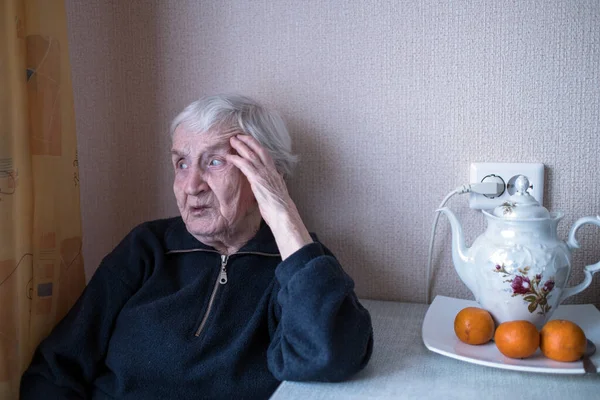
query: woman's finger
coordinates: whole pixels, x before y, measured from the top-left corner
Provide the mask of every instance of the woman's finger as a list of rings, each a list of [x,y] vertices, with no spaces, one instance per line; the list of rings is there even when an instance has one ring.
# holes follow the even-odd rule
[[[273,207],[278,208],[285,207],[286,203],[284,199],[290,197],[287,193],[287,189],[280,175],[266,174],[260,174],[266,170],[263,166],[261,170],[256,169],[252,163],[245,159],[237,155],[227,155],[226,160],[238,168],[246,177],[250,183],[254,194],[262,211],[266,213],[262,216],[268,219],[268,213]]]
[[[255,166],[247,159],[238,155],[229,154],[225,156],[227,162],[231,163],[239,169],[245,175],[247,179],[251,182],[256,178],[257,174],[257,170]]]
[[[254,164],[264,164],[258,155],[244,142],[234,136],[230,138],[230,143],[233,149],[237,151],[238,155],[250,162]]]
[[[244,144],[247,148],[257,156],[264,165],[270,166],[274,166],[274,162],[268,151],[254,138],[252,136],[240,134],[233,137]]]

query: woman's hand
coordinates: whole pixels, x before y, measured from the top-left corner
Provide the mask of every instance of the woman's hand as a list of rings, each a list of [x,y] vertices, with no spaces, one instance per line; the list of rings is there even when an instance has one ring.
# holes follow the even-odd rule
[[[274,235],[283,260],[305,245],[313,241],[300,217],[297,209],[289,194],[283,177],[277,170],[274,162],[267,150],[259,144],[257,140],[248,135],[237,135],[230,138],[230,143],[233,149],[237,151],[237,155],[228,155],[227,160],[239,168],[249,181],[263,218],[270,227]]]

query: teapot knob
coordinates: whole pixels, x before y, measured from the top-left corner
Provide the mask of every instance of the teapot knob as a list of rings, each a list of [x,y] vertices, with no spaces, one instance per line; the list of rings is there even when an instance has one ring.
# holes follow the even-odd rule
[[[515,190],[508,200],[494,209],[493,214],[494,216],[510,220],[543,219],[547,219],[551,217],[550,212],[539,204],[539,203],[527,190],[531,188],[529,180],[525,175],[519,175],[510,179],[509,183]],[[536,230],[532,234],[536,235]],[[514,183],[510,183],[512,180]]]
[[[515,181],[515,187],[518,195],[523,195],[527,194],[527,190],[528,190],[530,185],[529,181],[527,177],[522,175],[519,175]]]

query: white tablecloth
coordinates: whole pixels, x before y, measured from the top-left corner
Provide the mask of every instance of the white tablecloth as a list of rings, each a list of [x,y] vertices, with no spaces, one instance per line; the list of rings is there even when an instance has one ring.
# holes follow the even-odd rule
[[[371,399],[454,399],[509,400],[525,399],[529,400],[570,399],[600,399],[600,374],[572,375],[545,374],[507,370],[477,365],[447,357],[431,352],[424,346],[421,336],[422,324],[428,305],[420,304],[362,300],[362,304],[371,312],[375,344],[372,358],[368,366],[349,381],[341,383],[309,383],[283,382],[270,400],[321,400],[342,399],[346,400]]]

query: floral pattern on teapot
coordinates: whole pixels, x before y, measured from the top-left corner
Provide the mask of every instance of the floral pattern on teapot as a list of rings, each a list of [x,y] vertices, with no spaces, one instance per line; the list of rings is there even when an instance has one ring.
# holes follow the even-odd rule
[[[510,283],[510,291],[512,291],[512,297],[522,296],[525,302],[529,303],[527,307],[529,312],[533,313],[539,308],[538,314],[545,316],[550,311],[552,307],[549,303],[550,295],[555,285],[555,281],[554,277],[550,277],[541,286],[542,278],[542,274],[535,274],[532,279],[529,276],[530,267],[518,268],[517,270],[519,274],[513,274],[507,271],[503,263],[500,265],[496,265],[493,271],[502,274],[502,278],[514,277],[511,279],[507,279],[502,282]]]

